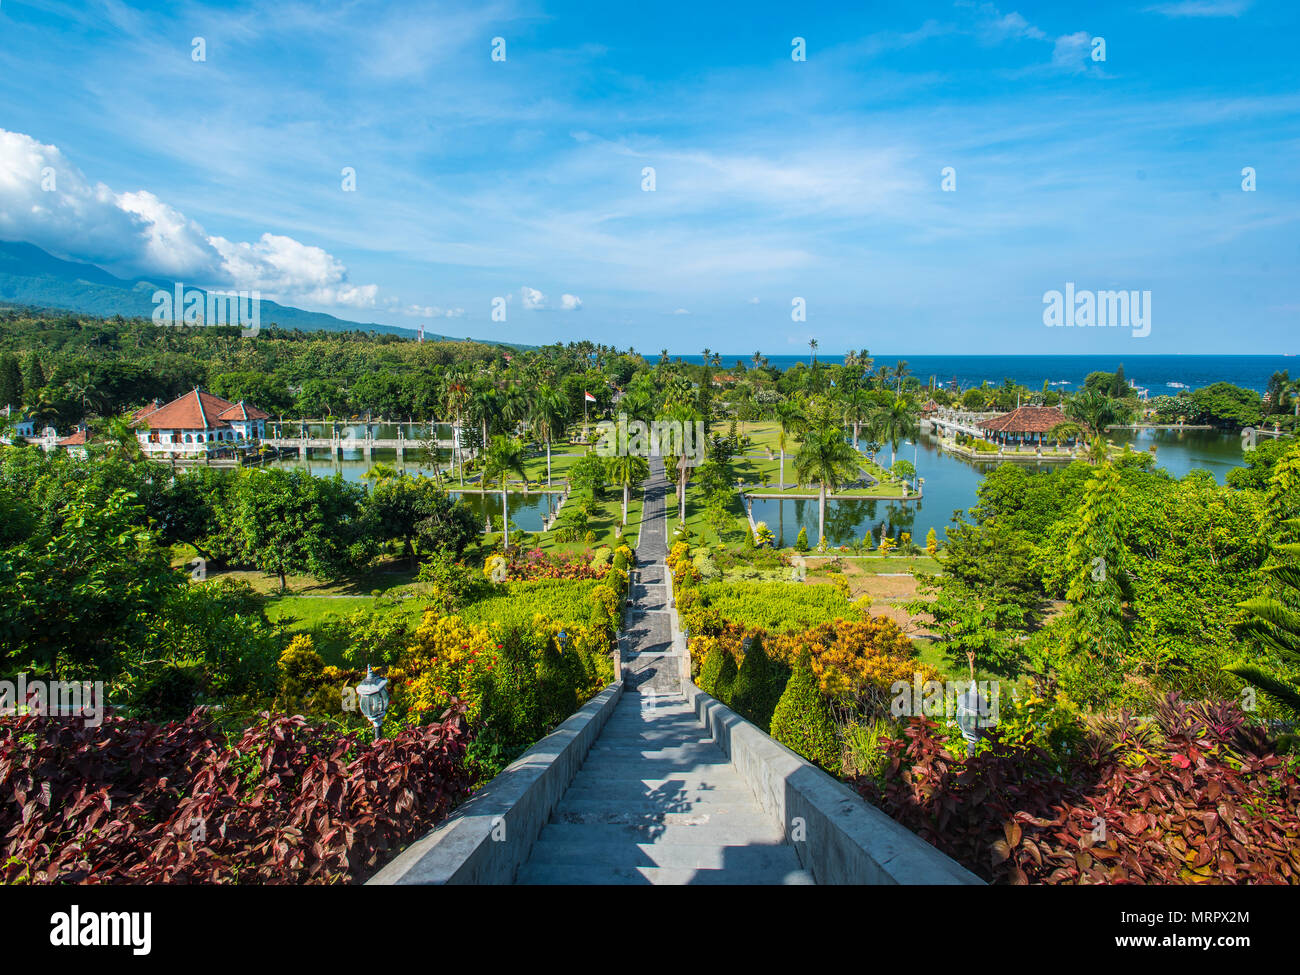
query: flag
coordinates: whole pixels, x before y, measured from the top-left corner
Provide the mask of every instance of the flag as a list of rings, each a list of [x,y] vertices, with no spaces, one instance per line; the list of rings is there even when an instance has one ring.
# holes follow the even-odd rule
[[[584,391],[584,397],[586,402],[596,402],[596,398],[589,393]]]

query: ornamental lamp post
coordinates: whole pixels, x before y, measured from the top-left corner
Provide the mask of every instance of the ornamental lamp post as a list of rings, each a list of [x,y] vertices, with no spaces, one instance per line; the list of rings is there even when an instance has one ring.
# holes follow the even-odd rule
[[[386,678],[375,675],[368,664],[366,677],[356,688],[358,695],[358,707],[363,715],[373,725],[375,742],[379,740],[380,732],[389,702],[388,682]]]
[[[961,734],[966,742],[967,756],[973,755],[976,743],[979,739],[978,731],[980,716],[980,708],[981,702],[976,682],[972,680],[966,692],[956,698],[956,721]]]

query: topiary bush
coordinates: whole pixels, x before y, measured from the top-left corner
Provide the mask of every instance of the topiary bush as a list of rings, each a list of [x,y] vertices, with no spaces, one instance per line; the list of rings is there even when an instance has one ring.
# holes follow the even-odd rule
[[[841,773],[842,744],[831,713],[820,691],[818,681],[805,657],[796,666],[775,708],[770,727],[770,736],[838,778]]]
[[[796,539],[795,548],[801,552],[806,552],[809,548],[807,531],[806,527],[801,527]]]
[[[761,637],[755,636],[750,640],[739,668],[732,692],[731,707],[764,730],[770,727],[775,708],[783,693],[790,676],[789,668],[773,660],[766,651]]]
[[[722,670],[724,659],[730,656],[729,652],[714,641],[705,654],[698,678],[698,685],[701,690],[717,698],[717,680]]]

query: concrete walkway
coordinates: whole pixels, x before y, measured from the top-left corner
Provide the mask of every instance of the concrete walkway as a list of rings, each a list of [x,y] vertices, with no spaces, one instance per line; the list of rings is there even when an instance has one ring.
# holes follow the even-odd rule
[[[682,648],[675,648],[664,558],[667,546],[664,500],[668,487],[661,459],[651,458],[651,476],[645,483],[645,514],[621,653],[627,689],[516,877],[519,884],[811,884],[813,877],[801,868],[795,850],[785,842],[781,825],[762,810],[750,789],[683,700],[680,681]]]

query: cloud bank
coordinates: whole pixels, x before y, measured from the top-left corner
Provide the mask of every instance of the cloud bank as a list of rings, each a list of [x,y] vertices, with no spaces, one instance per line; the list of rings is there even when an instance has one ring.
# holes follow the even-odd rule
[[[100,181],[92,183],[56,146],[43,144],[25,134],[0,129],[0,238],[30,242],[60,257],[89,261],[125,276],[164,275],[201,286],[261,291],[268,297],[284,298],[308,304],[365,308],[375,307],[378,285],[359,285],[349,282],[346,266],[326,251],[286,236],[265,233],[255,242],[233,242],[207,233],[202,226],[146,190],[117,192]]]

